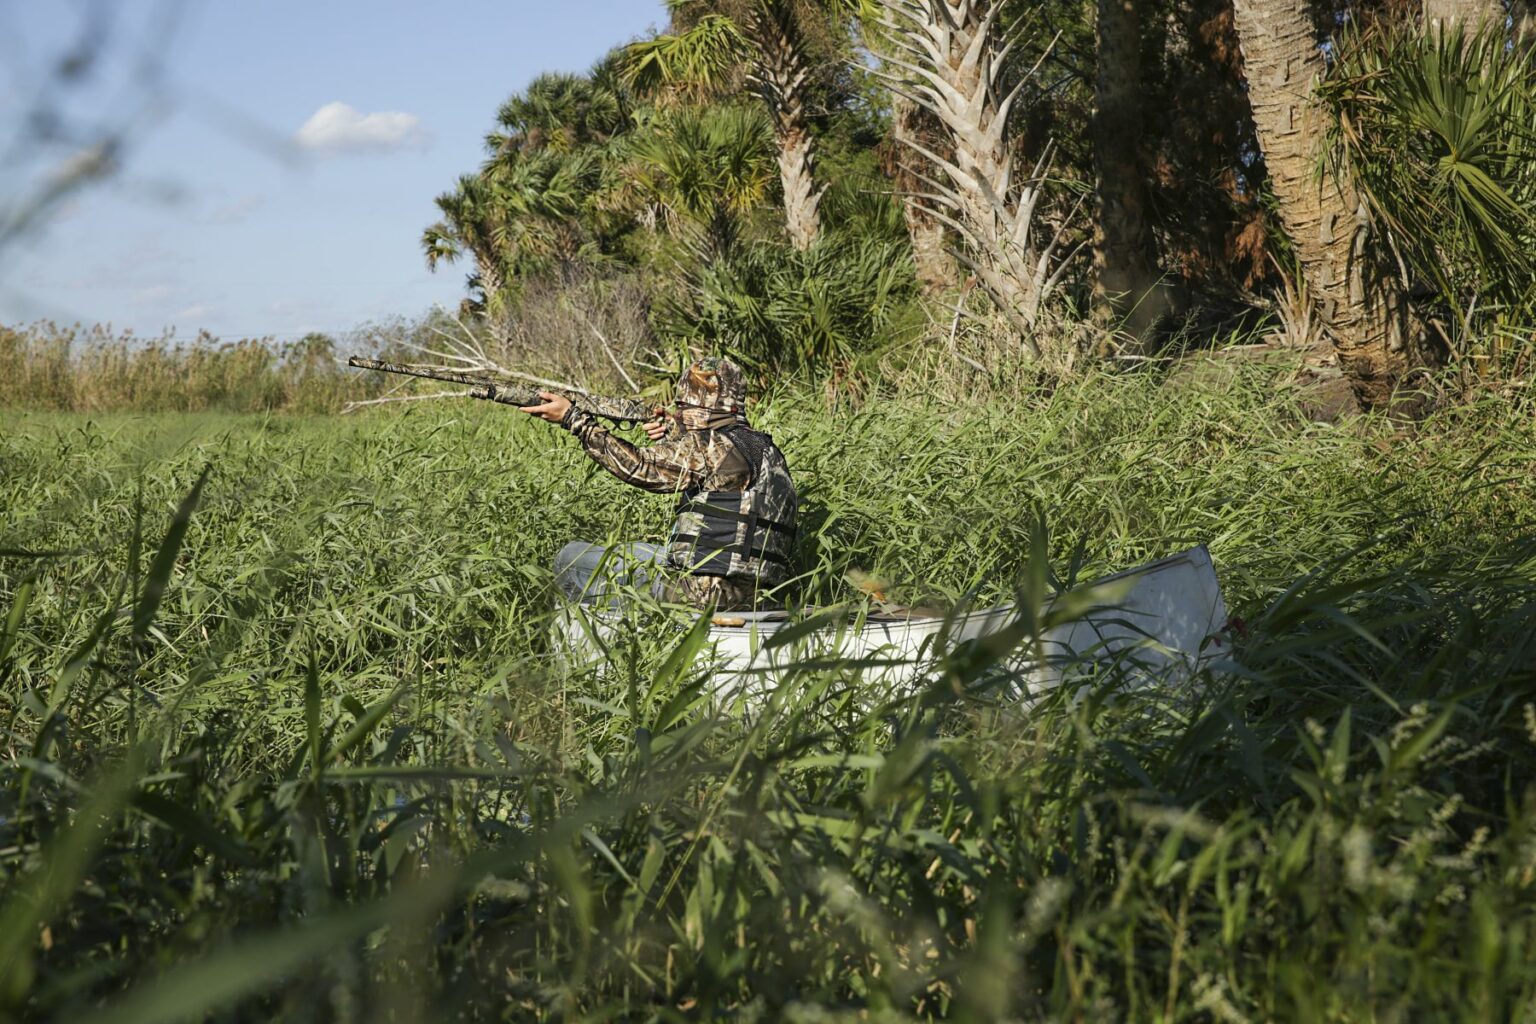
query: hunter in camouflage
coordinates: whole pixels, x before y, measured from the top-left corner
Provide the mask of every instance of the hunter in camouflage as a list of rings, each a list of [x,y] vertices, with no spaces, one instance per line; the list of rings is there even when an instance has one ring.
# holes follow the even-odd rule
[[[790,578],[797,500],[786,462],[770,436],[748,427],[745,414],[745,386],[741,369],[729,359],[712,358],[693,363],[678,382],[675,419],[681,430],[670,435],[660,419],[644,424],[653,444],[643,449],[610,434],[592,414],[552,391],[539,393],[545,403],[523,410],[569,429],[597,463],[621,480],[652,492],[678,495],[677,517],[665,549],[636,543],[615,552],[579,542],[567,546],[557,558],[556,570],[563,589],[574,596],[593,597],[593,572],[601,566],[633,584],[651,583],[653,592],[666,599],[724,611],[760,608],[774,604],[769,591]]]

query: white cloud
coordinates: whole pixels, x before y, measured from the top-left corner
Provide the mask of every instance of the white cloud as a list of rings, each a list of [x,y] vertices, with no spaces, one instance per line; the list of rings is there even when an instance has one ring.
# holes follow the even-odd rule
[[[378,112],[365,114],[340,101],[334,101],[319,108],[299,129],[294,139],[303,148],[329,153],[358,152],[384,152],[424,146],[428,140],[428,134],[417,115],[401,112]]]
[[[174,314],[172,319],[179,321],[193,321],[201,319],[206,319],[213,315],[215,311],[206,305],[197,304],[186,308]]]

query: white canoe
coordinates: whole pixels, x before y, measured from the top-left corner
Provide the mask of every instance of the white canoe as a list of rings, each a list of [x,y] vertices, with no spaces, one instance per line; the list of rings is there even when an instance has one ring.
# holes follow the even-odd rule
[[[715,691],[721,697],[739,695],[753,705],[785,676],[808,664],[841,668],[895,696],[932,679],[942,660],[969,642],[1007,647],[998,663],[1027,694],[1037,694],[1076,675],[1087,675],[1113,667],[1139,679],[1179,680],[1188,678],[1222,650],[1208,641],[1229,621],[1208,549],[1202,545],[1164,559],[1108,576],[1049,599],[1024,623],[1019,607],[1010,605],[941,615],[828,612],[824,623],[809,629],[804,617],[793,621],[783,612],[721,613],[711,623],[705,654],[713,659]],[[595,652],[594,635],[607,647],[619,622],[615,615],[586,606],[570,606],[558,629],[568,653]]]

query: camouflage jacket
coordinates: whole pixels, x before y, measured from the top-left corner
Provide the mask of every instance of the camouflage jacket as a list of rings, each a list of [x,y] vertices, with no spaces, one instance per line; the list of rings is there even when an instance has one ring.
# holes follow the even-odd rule
[[[751,480],[751,467],[737,448],[716,429],[684,430],[679,435],[642,448],[609,433],[593,416],[573,406],[561,423],[579,442],[594,461],[620,480],[654,493],[682,495],[698,491],[741,491]],[[721,610],[736,610],[770,606],[757,595],[758,583],[754,577],[697,576],[680,569],[663,584],[668,600]],[[728,422],[738,421],[736,417],[725,417]]]

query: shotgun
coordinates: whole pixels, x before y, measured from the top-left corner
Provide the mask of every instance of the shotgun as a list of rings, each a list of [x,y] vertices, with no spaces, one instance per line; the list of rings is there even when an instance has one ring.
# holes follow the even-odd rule
[[[352,356],[347,361],[351,367],[470,385],[470,397],[520,407],[539,405],[545,401],[538,395],[540,390],[562,395],[583,411],[625,426],[662,418],[666,411],[658,406],[649,406],[633,400],[593,394],[581,389],[562,387],[536,387],[489,371],[462,371],[421,364],[404,364]]]

